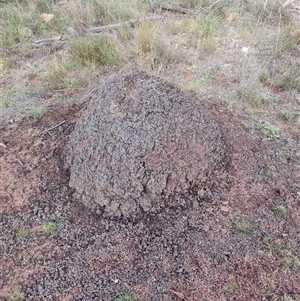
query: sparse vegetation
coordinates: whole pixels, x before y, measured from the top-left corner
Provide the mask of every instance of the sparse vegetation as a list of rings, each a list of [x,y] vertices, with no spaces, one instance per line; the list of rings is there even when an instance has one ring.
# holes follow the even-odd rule
[[[245,217],[239,217],[234,220],[234,228],[239,232],[248,235],[252,234],[252,233],[254,229],[252,224],[249,218]]]
[[[54,234],[58,229],[58,224],[54,221],[47,221],[49,222],[45,222],[40,226],[40,230],[43,234],[50,235]]]
[[[278,239],[273,239],[272,237],[268,236],[262,236],[262,241],[267,248],[268,249],[266,252],[264,251],[259,252],[261,255],[266,256],[269,258],[275,258],[278,264],[283,267],[292,269],[296,270],[300,270],[300,259],[294,254],[290,251],[286,249],[285,245],[283,244],[282,240]]]

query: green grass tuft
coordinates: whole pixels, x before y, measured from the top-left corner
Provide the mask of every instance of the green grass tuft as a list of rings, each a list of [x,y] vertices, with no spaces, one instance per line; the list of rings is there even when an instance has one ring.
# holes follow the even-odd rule
[[[276,216],[283,218],[285,218],[287,214],[287,210],[285,206],[283,205],[278,205],[274,206],[273,210]]]
[[[240,218],[236,218],[233,223],[234,223],[234,228],[239,232],[248,235],[252,234],[254,229],[253,230],[253,226],[251,222],[248,218],[244,217],[238,217]]]
[[[260,124],[260,129],[261,133],[262,133],[267,136],[273,138],[280,138],[280,129],[273,125],[268,122],[264,122]]]
[[[98,66],[98,67],[109,66],[120,65],[122,60],[121,52],[119,51],[118,46],[116,42],[112,37],[106,36],[100,36],[98,37],[86,38],[82,38],[77,40],[70,43],[69,48],[69,53],[74,57],[78,64],[85,67]]]
[[[124,292],[124,293],[116,297],[115,297],[109,301],[136,301],[136,300],[132,294],[127,292]]]
[[[58,224],[56,222],[52,221],[47,221],[49,222],[45,222],[40,226],[40,230],[43,234],[50,235],[54,234],[58,229]]]
[[[238,288],[238,284],[235,276],[230,274],[226,282],[223,286],[222,291],[225,293],[229,295],[231,295],[236,292]]]
[[[270,167],[266,167],[264,171],[265,175],[271,180],[274,181],[276,178],[276,170],[274,168]]]
[[[28,235],[28,230],[25,228],[23,227],[17,231],[15,237],[17,242],[24,240]]]
[[[22,290],[18,288],[19,289],[14,290],[14,292],[13,293],[9,295],[8,300],[11,301],[21,301],[25,300],[25,292]]]

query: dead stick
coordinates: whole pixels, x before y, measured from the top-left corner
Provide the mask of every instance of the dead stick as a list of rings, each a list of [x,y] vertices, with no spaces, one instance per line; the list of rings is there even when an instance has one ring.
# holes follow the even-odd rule
[[[188,14],[189,12],[189,10],[182,8],[178,7],[174,7],[166,3],[160,3],[159,6],[161,9],[169,11],[182,13],[184,14]]]
[[[55,41],[59,41],[62,40],[62,36],[59,36],[55,37],[51,39],[44,39],[33,41],[32,45],[39,46],[41,46]]]
[[[135,24],[140,23],[146,20],[158,20],[162,19],[162,16],[152,16],[141,19],[131,20],[123,22],[124,23],[117,23],[106,25],[101,26],[97,27],[93,27],[89,29],[92,33],[98,33],[105,30],[114,29],[124,26],[131,26]]]
[[[225,1],[223,0],[218,0],[216,1],[211,5],[207,8],[212,9],[213,9],[215,5],[217,5],[219,3]]]
[[[45,133],[50,131],[58,127],[66,122],[65,120],[61,122],[50,128],[43,131],[42,133]]]

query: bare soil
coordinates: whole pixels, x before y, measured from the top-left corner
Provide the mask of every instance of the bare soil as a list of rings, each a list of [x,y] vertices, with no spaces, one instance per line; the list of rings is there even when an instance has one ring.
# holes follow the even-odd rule
[[[203,195],[188,193],[156,214],[140,215],[133,218],[106,218],[88,209],[72,198],[73,191],[68,187],[69,171],[64,168],[65,148],[76,121],[86,105],[55,109],[33,124],[23,120],[19,125],[2,125],[1,130],[0,163],[1,241],[0,298],[6,300],[17,287],[25,291],[25,300],[108,300],[125,291],[132,293],[137,300],[270,300],[278,301],[287,296],[300,301],[300,274],[296,263],[287,264],[286,259],[300,257],[300,203],[298,199],[300,188],[299,148],[300,144],[299,128],[286,126],[284,134],[279,139],[267,138],[259,130],[242,126],[243,116],[225,111],[221,100],[216,98],[200,101],[210,112],[220,127],[227,147],[226,175],[214,178]],[[40,233],[39,226],[46,221],[56,221],[59,227],[57,232],[50,236]],[[254,230],[247,235],[237,230],[236,223],[241,217],[249,218]],[[288,212],[285,218],[275,216],[273,208],[279,204],[284,205]],[[271,179],[264,170],[269,167],[275,170],[275,176]],[[27,229],[27,237],[20,239],[17,233],[22,229]],[[262,280],[261,274],[273,279],[274,285]],[[222,85],[224,79],[220,78],[216,84]],[[50,129],[64,120],[62,125]],[[229,279],[236,279],[232,284]]]

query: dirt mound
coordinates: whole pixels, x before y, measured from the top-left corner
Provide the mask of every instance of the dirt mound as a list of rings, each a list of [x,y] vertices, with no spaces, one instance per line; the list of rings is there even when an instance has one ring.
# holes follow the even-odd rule
[[[181,194],[192,188],[200,188],[207,180],[210,174],[219,166],[225,155],[225,148],[220,131],[203,106],[173,86],[160,79],[137,70],[127,74],[119,74],[107,82],[98,91],[77,123],[74,131],[71,135],[67,153],[67,164],[70,168],[70,187],[74,188],[81,201],[88,207],[99,209],[110,215],[122,215],[127,216],[137,213],[141,208],[146,212],[154,212],[163,206],[163,199],[167,199],[171,195]]]

